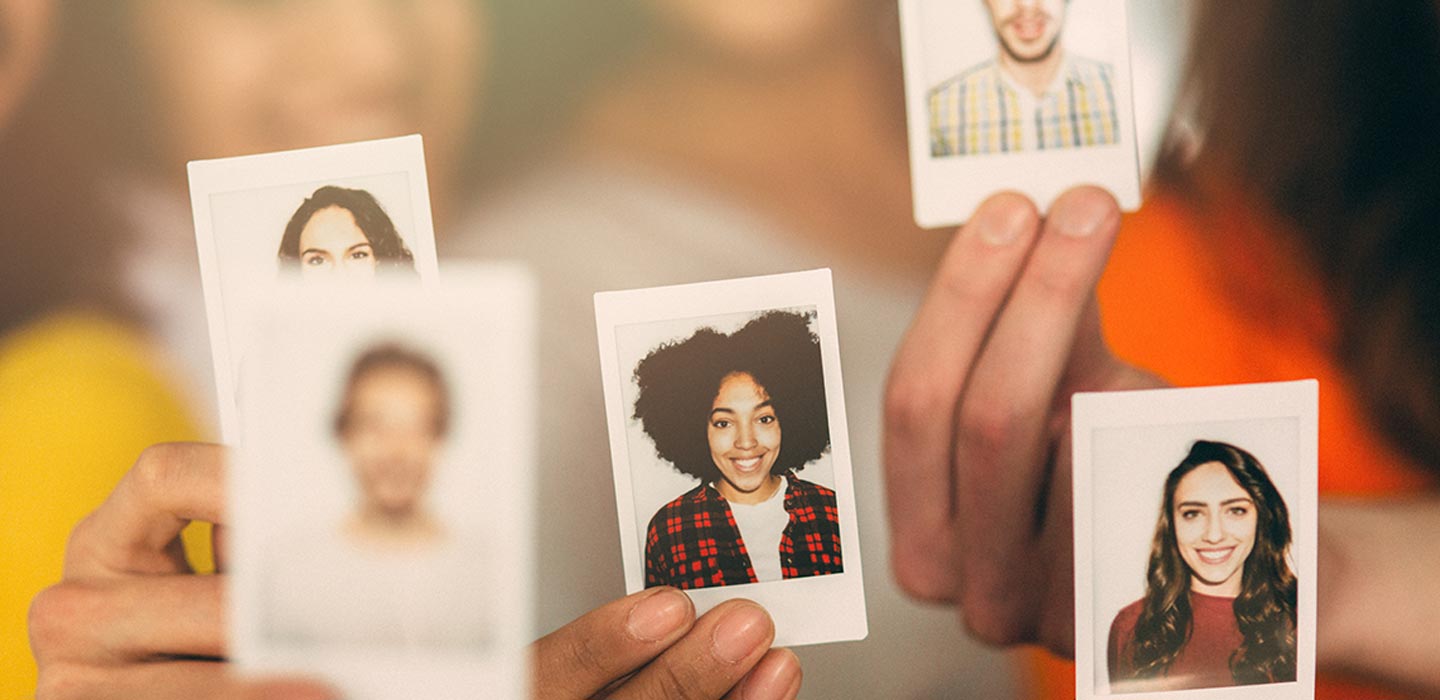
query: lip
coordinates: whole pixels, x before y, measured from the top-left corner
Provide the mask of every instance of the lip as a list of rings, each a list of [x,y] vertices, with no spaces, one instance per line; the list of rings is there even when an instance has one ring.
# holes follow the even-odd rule
[[[1030,19],[1016,20],[1011,24],[1018,39],[1022,41],[1034,41],[1039,39],[1044,34],[1046,23],[1043,19],[1037,18]]]
[[[759,470],[762,460],[762,455],[755,455],[757,456],[742,458],[731,458],[730,461],[740,473],[752,473]]]
[[[1226,563],[1230,558],[1236,549],[1235,545],[1230,547],[1214,548],[1196,548],[1195,551],[1197,556],[1203,563],[1211,565],[1218,565]]]

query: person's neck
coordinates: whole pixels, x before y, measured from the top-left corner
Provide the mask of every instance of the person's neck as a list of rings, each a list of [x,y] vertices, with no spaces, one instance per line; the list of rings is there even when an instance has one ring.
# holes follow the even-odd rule
[[[664,171],[676,172],[771,219],[800,244],[827,249],[827,256],[862,261],[875,272],[915,276],[917,265],[928,272],[938,252],[923,243],[944,238],[920,231],[912,222],[902,89],[894,77],[899,71],[878,41],[856,34],[824,54],[773,65],[739,64],[659,44],[646,51],[625,75],[583,115],[579,133],[580,149],[635,160]],[[913,235],[924,241],[897,243],[897,237]]]
[[[377,543],[405,543],[437,539],[441,533],[441,528],[428,512],[421,508],[416,508],[399,511],[390,510],[371,504],[366,504],[356,512],[347,525],[347,530],[364,540]]]
[[[1006,51],[1001,50],[999,59],[1002,68],[1010,78],[1037,97],[1043,95],[1053,83],[1064,62],[1064,48],[1058,45],[1044,58],[1037,61],[1018,61]]]
[[[1191,579],[1191,591],[1209,596],[1227,598],[1237,598],[1241,591],[1242,583],[1242,576],[1236,575],[1223,582],[1211,584],[1203,581],[1192,574]]]
[[[727,481],[722,478],[715,487],[727,501],[744,505],[753,505],[765,502],[776,495],[783,481],[781,477],[773,474],[759,488],[751,492],[744,492],[735,488]]]

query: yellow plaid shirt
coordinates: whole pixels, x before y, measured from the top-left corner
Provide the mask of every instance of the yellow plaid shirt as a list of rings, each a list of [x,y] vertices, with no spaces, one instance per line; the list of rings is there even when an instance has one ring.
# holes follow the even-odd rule
[[[1016,86],[1002,74],[999,64],[994,59],[980,64],[933,88],[928,97],[930,115],[931,155],[939,156],[1014,152],[1024,150],[1027,139],[1039,150],[1085,147],[1118,143],[1119,133],[1112,67],[1108,64],[1072,56],[1066,59],[1061,76],[1049,91],[1035,99],[1033,113],[1022,115],[1022,98]]]

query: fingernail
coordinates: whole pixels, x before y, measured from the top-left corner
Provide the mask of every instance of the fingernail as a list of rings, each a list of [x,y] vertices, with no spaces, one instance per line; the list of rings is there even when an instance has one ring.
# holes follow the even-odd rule
[[[753,604],[743,604],[733,607],[719,623],[714,631],[713,648],[715,656],[722,661],[733,664],[742,661],[752,655],[759,646],[767,642],[771,634],[768,616],[762,608]]]
[[[1057,232],[1073,238],[1085,238],[1094,234],[1110,221],[1117,211],[1111,199],[1099,196],[1069,197],[1063,205],[1052,208],[1051,222]]]
[[[768,657],[743,680],[738,697],[742,700],[792,700],[797,697],[801,686],[801,676],[799,663],[793,652],[781,649],[779,653]]]
[[[981,206],[969,225],[982,240],[992,245],[1001,246],[1011,243],[1018,238],[1030,219],[1029,210],[1012,202],[1008,204],[988,203]]]
[[[683,593],[672,589],[658,592],[639,601],[630,612],[627,621],[627,630],[631,636],[641,641],[652,642],[666,638],[682,627],[690,615],[691,605],[689,598]]]

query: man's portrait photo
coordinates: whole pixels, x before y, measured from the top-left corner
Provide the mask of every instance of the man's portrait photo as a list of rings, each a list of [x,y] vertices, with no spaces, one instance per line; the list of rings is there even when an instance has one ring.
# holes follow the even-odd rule
[[[1073,0],[962,0],[982,4],[995,38],[994,54],[928,89],[930,152],[933,157],[1044,151],[1116,144],[1120,139],[1114,64],[1084,56],[1066,47],[1066,22]]]

